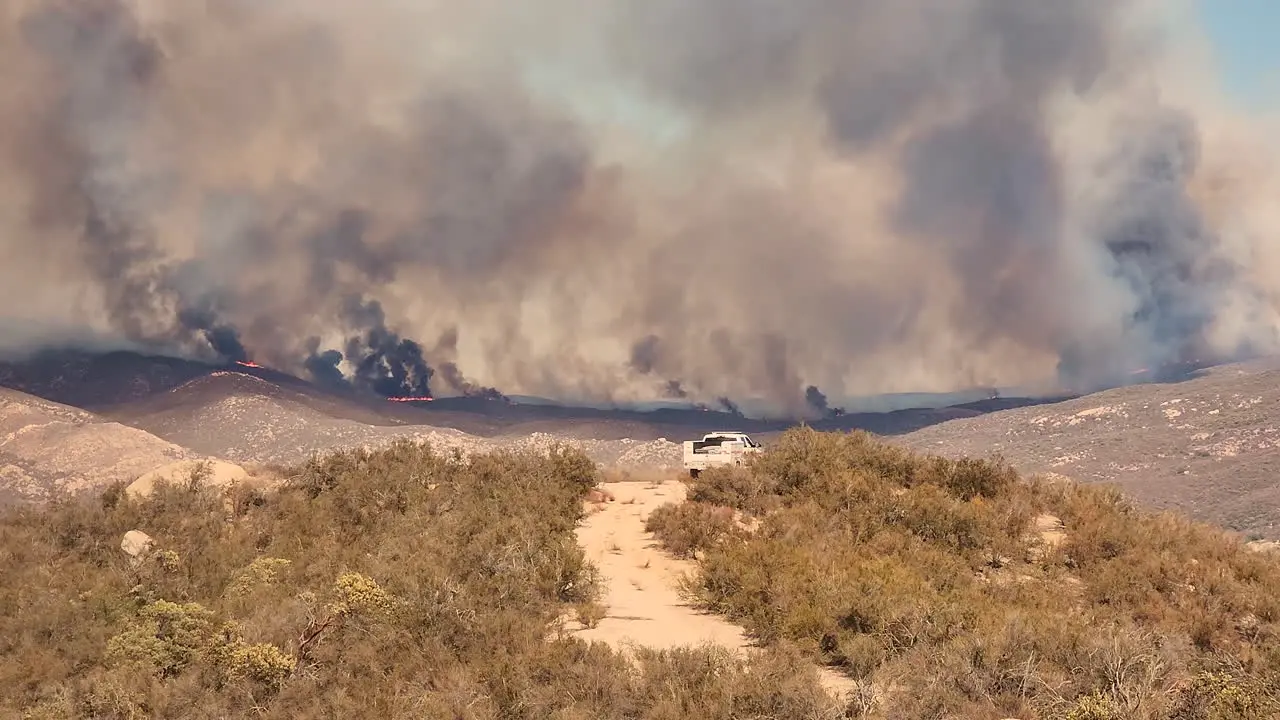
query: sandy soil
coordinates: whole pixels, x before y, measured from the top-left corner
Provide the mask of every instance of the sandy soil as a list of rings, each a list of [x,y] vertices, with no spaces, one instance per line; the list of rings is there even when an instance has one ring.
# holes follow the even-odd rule
[[[660,549],[652,535],[644,531],[644,522],[650,512],[665,503],[683,501],[687,488],[682,482],[668,481],[663,483],[625,482],[606,483],[601,487],[615,499],[602,504],[578,527],[578,538],[588,557],[604,575],[608,590],[602,601],[607,606],[607,616],[593,629],[569,622],[569,630],[584,639],[604,641],[623,650],[630,645],[641,645],[661,649],[712,644],[748,653],[755,649],[741,628],[717,616],[698,611],[681,598],[676,588],[680,576],[695,569],[694,563],[675,558]],[[823,686],[838,697],[842,697],[854,687],[850,679],[826,668],[818,668]]]

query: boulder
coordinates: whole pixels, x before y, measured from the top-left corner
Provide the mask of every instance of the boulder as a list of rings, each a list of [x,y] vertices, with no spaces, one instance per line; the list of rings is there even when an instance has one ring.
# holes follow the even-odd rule
[[[122,551],[134,558],[138,558],[150,550],[154,543],[153,539],[145,533],[135,529],[129,531],[123,536],[120,547]]]
[[[248,474],[242,466],[219,460],[207,459],[205,460],[186,460],[174,462],[151,471],[141,476],[126,488],[126,493],[134,497],[146,497],[152,492],[157,481],[163,479],[177,483],[186,481],[200,463],[204,463],[209,472],[204,481],[208,486],[223,487],[248,479]]]

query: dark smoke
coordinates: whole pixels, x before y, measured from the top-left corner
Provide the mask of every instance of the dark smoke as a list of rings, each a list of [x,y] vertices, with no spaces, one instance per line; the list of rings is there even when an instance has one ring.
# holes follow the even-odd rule
[[[655,335],[649,335],[632,345],[629,363],[629,367],[638,374],[645,375],[652,375],[660,373],[661,359],[661,339]],[[681,380],[669,379],[662,385],[661,396],[666,399],[687,399],[691,396]]]
[[[657,335],[649,335],[632,345],[629,366],[638,373],[647,375],[655,372],[659,364],[660,356],[660,348],[661,340]]]
[[[845,409],[838,407],[834,408],[830,407],[828,399],[817,386],[811,385],[805,389],[805,400],[808,406],[814,410],[821,418],[832,418],[841,416],[845,414]]]
[[[895,1],[623,0],[437,4],[319,0],[306,4],[0,0],[0,227],[5,260],[0,269],[0,332],[81,323],[135,345],[186,355],[258,362],[381,395],[426,396],[432,389],[498,399],[505,392],[618,400],[674,397],[729,407],[764,399],[773,414],[833,413],[818,386],[837,397],[896,391],[945,390],[1059,380],[1077,389],[1127,381],[1136,368],[1280,348],[1272,199],[1275,132],[1201,91],[1178,63],[1181,45],[1149,42],[1170,11],[1141,0],[907,0]]]
[[[203,336],[219,359],[228,362],[243,362],[251,360],[248,352],[241,342],[238,331],[233,327],[219,323],[213,311],[207,308],[201,309],[188,308],[179,311],[177,318],[179,323],[189,330],[197,332]]]
[[[446,361],[439,364],[436,369],[441,378],[464,397],[473,397],[491,400],[509,401],[508,397],[495,388],[482,386],[466,380],[454,362]]]
[[[827,397],[815,386],[810,386],[806,387],[805,398],[807,403],[821,414],[826,415],[829,409]]]
[[[456,364],[452,359],[456,356],[457,350],[458,332],[457,328],[451,327],[446,330],[437,341],[433,354],[438,357],[449,358],[439,362],[436,367],[437,374],[452,388],[462,396],[509,402],[508,398],[495,388],[482,386],[467,379],[461,372]]]
[[[344,318],[349,327],[363,328],[362,332],[349,338],[346,345],[346,358],[353,366],[350,382],[358,389],[371,391],[386,397],[405,397],[424,398],[431,397],[429,382],[434,372],[426,362],[420,345],[387,329],[385,314],[380,303],[375,300],[365,300],[349,297],[344,309]]]
[[[349,388],[350,384],[339,367],[343,359],[342,353],[336,350],[331,349],[320,351],[320,338],[312,338],[307,342],[310,350],[303,367],[314,381],[323,386],[334,388]]]
[[[738,405],[725,396],[717,399],[719,406],[726,412],[736,417],[745,417]]]

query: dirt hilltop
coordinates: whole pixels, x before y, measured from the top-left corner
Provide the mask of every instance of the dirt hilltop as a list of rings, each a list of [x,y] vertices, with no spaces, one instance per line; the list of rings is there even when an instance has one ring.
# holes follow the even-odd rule
[[[415,406],[331,393],[297,378],[262,369],[229,369],[115,352],[99,357],[57,355],[18,364],[0,364],[0,382],[46,398],[5,391],[27,410],[9,409],[0,484],[9,495],[43,497],[56,488],[87,487],[197,455],[243,464],[291,464],[331,450],[381,446],[403,437],[468,454],[500,447],[546,447],[558,442],[582,448],[597,462],[627,470],[672,470],[680,467],[680,442],[714,429],[742,429],[767,442],[789,423],[732,417],[726,413],[683,410],[643,412],[512,404],[475,398],[457,398]],[[1174,381],[1140,384],[1070,399],[996,398],[949,407],[852,414],[811,424],[818,430],[865,429],[914,449],[951,456],[1002,454],[1025,472],[1052,472],[1084,482],[1114,482],[1147,507],[1176,509],[1258,538],[1280,539],[1280,490],[1273,481],[1280,463],[1274,450],[1280,439],[1280,362],[1272,360],[1220,366]],[[67,405],[77,398],[93,415]],[[72,453],[50,450],[71,445]]]
[[[951,456],[1000,454],[1025,472],[1052,472],[1083,482],[1115,483],[1142,504],[1155,508],[1170,508],[1257,538],[1280,538],[1280,374],[1280,361],[1265,360],[1214,367],[1182,382],[1122,387],[1051,405],[1015,409],[947,422],[898,437],[894,441],[918,450]]]
[[[85,411],[51,402],[12,390],[0,388],[0,502],[44,500],[59,494],[91,490],[116,481],[131,481],[146,472],[169,463],[199,456],[194,452],[138,429],[107,420]]]

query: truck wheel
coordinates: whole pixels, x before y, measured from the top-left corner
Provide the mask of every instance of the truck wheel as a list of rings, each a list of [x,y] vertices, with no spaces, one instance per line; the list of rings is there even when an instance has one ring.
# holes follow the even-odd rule
[[[695,479],[699,477],[700,473],[700,469],[689,469],[689,476],[691,479]]]

